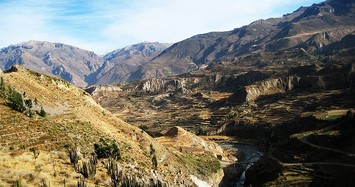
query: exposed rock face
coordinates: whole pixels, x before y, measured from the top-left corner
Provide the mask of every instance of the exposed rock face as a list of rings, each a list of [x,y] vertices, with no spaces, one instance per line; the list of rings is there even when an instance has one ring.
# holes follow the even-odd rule
[[[319,67],[315,65],[307,66],[301,66],[290,70],[289,72],[295,75],[287,76],[282,76],[278,78],[272,78],[250,84],[250,85],[245,86],[245,101],[250,104],[254,104],[258,97],[266,95],[270,95],[274,94],[285,93],[296,88],[301,90],[312,89],[344,89],[352,87],[354,76],[354,64],[339,65],[333,64],[329,64],[323,67]]]
[[[86,77],[97,70],[101,65],[102,59],[92,52],[83,50],[76,47],[58,43],[54,43],[37,41],[32,41],[14,45],[5,48],[0,51],[0,69],[7,69],[16,64],[20,64],[29,69],[43,73],[48,75],[60,77],[78,86],[83,87],[87,86]]]
[[[141,91],[147,93],[166,92],[175,92],[177,91],[184,92],[186,91],[185,86],[186,80],[184,79],[170,79],[172,80],[158,79],[155,78],[151,79],[144,81],[135,88],[136,91]]]
[[[123,91],[119,86],[109,85],[95,85],[90,87],[85,90],[86,91],[92,95],[94,96],[101,92],[118,92]]]
[[[295,76],[291,76],[289,77],[285,77],[274,79],[270,79],[256,83],[257,84],[246,86],[245,89],[247,94],[246,97],[246,102],[249,103],[254,103],[256,99],[260,96],[265,95],[270,95],[280,93],[284,93],[293,89],[294,87],[299,85],[300,77]]]

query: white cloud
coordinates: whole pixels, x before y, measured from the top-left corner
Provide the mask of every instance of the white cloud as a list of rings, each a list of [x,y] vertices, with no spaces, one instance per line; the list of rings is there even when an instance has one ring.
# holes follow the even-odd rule
[[[142,1],[124,0],[103,0],[99,1],[87,0],[84,4],[77,1],[65,1],[55,0],[51,1],[33,0],[16,0],[0,2],[0,48],[12,44],[30,40],[43,40],[53,42],[61,42],[97,52],[101,54],[130,44],[145,41],[176,42],[197,34],[213,31],[225,31],[244,25],[261,18],[275,17],[294,9],[301,5],[309,5],[314,1],[321,0],[303,0],[299,1],[269,0],[250,1],[234,0],[151,0]]]
[[[123,19],[118,20],[107,27],[104,33],[107,37],[114,40],[127,42],[132,40],[136,42],[146,40],[152,41],[175,42],[192,36],[193,35],[213,31],[223,31],[232,29],[249,23],[257,19],[280,15],[275,14],[275,10],[293,5],[290,1],[278,0],[263,0],[255,1],[233,0],[168,0],[154,0],[149,5],[141,6],[137,9],[126,11]]]

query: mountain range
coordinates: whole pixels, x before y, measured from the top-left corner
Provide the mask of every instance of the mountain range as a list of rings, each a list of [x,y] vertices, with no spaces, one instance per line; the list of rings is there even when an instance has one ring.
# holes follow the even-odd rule
[[[277,18],[256,21],[248,25],[225,32],[213,32],[194,36],[174,44],[152,43],[144,42],[116,50],[103,56],[65,44],[36,41],[31,41],[14,45],[1,49],[0,56],[0,186],[86,186],[281,186],[354,186],[355,162],[355,97],[355,4],[353,0],[329,0],[309,7],[302,7],[290,14]],[[207,140],[220,141],[218,144]]]
[[[54,43],[39,41],[29,41],[1,49],[0,54],[0,69],[8,69],[15,64],[19,64],[25,67],[48,75],[60,77],[80,87],[85,87],[94,84],[111,84],[125,81],[125,76],[131,72],[136,70],[139,66],[147,62],[157,55],[169,46],[171,44],[152,43],[146,42],[137,44],[116,50],[103,56],[99,56],[92,52],[77,48],[77,47],[59,43]]]
[[[302,7],[292,13],[276,18],[255,21],[248,25],[229,31],[200,34],[174,44],[154,43],[145,42],[119,49],[100,57],[92,52],[87,51],[71,46],[63,44],[35,41],[28,42],[3,48],[0,53],[0,68],[6,69],[15,64],[22,64],[26,67],[50,75],[58,76],[81,87],[96,84],[110,84],[145,79],[166,77],[186,73],[214,62],[229,61],[235,61],[240,57],[247,55],[289,50],[301,48],[308,53],[319,55],[329,53],[329,50],[334,49],[335,42],[348,42],[351,46],[355,29],[354,2],[343,0],[329,0],[324,2],[307,7]]]
[[[238,57],[253,54],[258,54],[268,52],[275,52],[288,50],[298,48],[302,48],[308,52],[313,53],[324,53],[323,49],[335,42],[339,41],[347,36],[354,34],[355,26],[355,19],[354,15],[355,11],[354,5],[354,1],[338,0],[330,0],[319,4],[315,4],[309,7],[302,7],[292,13],[279,18],[272,18],[264,20],[257,20],[248,25],[225,32],[214,32],[197,35],[180,42],[176,43],[162,53],[151,61],[140,68],[129,77],[128,81],[158,77],[156,78],[182,74],[197,69],[202,65],[214,62],[227,61],[233,61]]]

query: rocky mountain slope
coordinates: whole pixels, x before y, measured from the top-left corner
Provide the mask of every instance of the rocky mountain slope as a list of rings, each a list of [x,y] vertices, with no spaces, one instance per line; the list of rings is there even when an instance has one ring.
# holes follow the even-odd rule
[[[107,54],[103,57],[104,63],[95,74],[95,79],[94,84],[113,84],[123,82],[125,82],[128,74],[136,70],[140,66],[151,60],[159,54],[164,50],[172,44],[161,43],[155,42],[156,43],[143,42],[145,43],[140,43],[133,45],[125,47],[126,48],[119,49]]]
[[[28,70],[20,66],[15,66],[4,72],[1,72],[0,93],[0,169],[0,184],[5,186],[14,184],[31,185],[76,185],[77,181],[83,181],[91,186],[95,184],[104,185],[113,185],[117,178],[121,185],[125,181],[146,186],[160,183],[173,186],[193,186],[191,176],[208,181],[215,172],[223,175],[218,165],[218,160],[212,152],[206,151],[201,154],[190,154],[186,157],[185,152],[179,153],[172,152],[163,145],[138,128],[128,124],[117,118],[110,112],[98,105],[86,92],[63,80]],[[196,170],[200,167],[209,168],[209,162],[197,162],[206,159],[217,164],[210,173],[202,173]],[[118,151],[119,155],[108,159],[106,154],[111,154]],[[181,161],[182,157],[189,163],[189,170],[185,169],[187,164]],[[94,161],[90,155],[98,156],[98,161]],[[101,152],[113,148],[109,153]],[[111,170],[113,166],[117,170]]]
[[[38,41],[31,41],[3,48],[0,52],[0,69],[7,69],[16,64],[20,64],[29,69],[53,76],[58,76],[80,87],[85,87],[89,84],[86,79],[89,75],[95,72],[102,64],[102,58],[96,55],[95,53],[83,50],[76,47],[58,43],[54,43]]]
[[[350,39],[355,29],[355,20],[354,16],[355,10],[353,1],[337,0],[328,0],[328,1],[308,7],[302,7],[292,13],[279,18],[273,18],[255,21],[249,25],[226,32],[216,32],[198,35],[192,37],[183,41],[176,43],[151,61],[130,75],[128,81],[151,78],[165,77],[169,76],[182,74],[197,69],[202,65],[222,61],[237,61],[236,57],[251,54],[256,54],[266,52],[276,52],[298,48],[302,48],[309,53],[324,53],[328,46],[340,41],[344,38]]]
[[[116,50],[101,57],[92,52],[87,51],[71,46],[63,44],[38,41],[31,41],[3,48],[0,52],[0,69],[7,69],[16,64],[20,64],[27,68],[52,76],[60,77],[80,87],[85,87],[94,84],[112,84],[126,81],[128,74],[134,71],[143,64],[149,61],[166,49],[171,44],[159,43],[152,43],[146,42],[133,45],[120,49]]]

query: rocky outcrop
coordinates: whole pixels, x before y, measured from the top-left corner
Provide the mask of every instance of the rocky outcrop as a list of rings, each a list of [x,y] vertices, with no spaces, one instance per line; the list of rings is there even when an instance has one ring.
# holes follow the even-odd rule
[[[258,82],[255,84],[247,86],[245,86],[246,96],[246,102],[250,104],[253,104],[258,97],[264,95],[270,95],[280,93],[284,93],[293,89],[299,85],[300,77],[294,76],[290,76],[288,77],[284,77],[272,79],[269,79],[264,81]]]
[[[92,86],[86,89],[85,91],[94,96],[101,92],[119,92],[123,91],[119,86],[109,85],[94,85],[96,86]]]
[[[240,94],[245,100],[249,104],[255,104],[255,101],[261,96],[271,95],[276,94],[285,93],[296,88],[304,90],[307,89],[344,89],[349,88],[353,86],[354,78],[354,64],[342,65],[331,64],[324,67],[318,67],[318,71],[316,66],[308,67],[300,67],[290,71],[298,75],[284,77],[274,78],[268,79],[254,83],[244,87],[244,94]]]
[[[158,79],[155,78],[151,79],[144,81],[137,86],[136,85],[135,91],[147,93],[169,92],[180,92],[184,93],[187,91],[185,87],[186,81],[185,79],[172,79],[168,80],[164,79]]]

